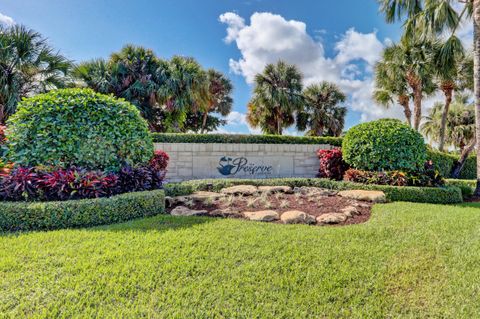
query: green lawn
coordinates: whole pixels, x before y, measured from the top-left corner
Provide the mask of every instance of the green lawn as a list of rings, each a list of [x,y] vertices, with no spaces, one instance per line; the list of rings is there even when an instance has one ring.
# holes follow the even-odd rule
[[[87,229],[4,235],[0,237],[0,316],[13,318],[28,317],[51,318],[55,317],[166,318],[375,318],[396,317],[417,318],[421,317],[472,318],[480,314],[480,205],[446,206],[422,204],[395,203],[375,206],[372,219],[366,224],[343,227],[286,226],[275,224],[265,224],[235,220],[160,216],[112,226]]]

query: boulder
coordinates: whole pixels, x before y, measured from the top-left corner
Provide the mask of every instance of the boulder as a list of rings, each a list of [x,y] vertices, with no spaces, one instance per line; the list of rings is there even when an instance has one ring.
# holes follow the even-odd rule
[[[317,217],[316,219],[318,224],[338,224],[347,220],[347,216],[345,214],[341,213],[330,213],[326,214],[323,214]]]
[[[249,196],[254,194],[258,192],[258,188],[256,186],[248,185],[238,185],[236,186],[235,186],[224,188],[221,191],[222,194],[233,195],[240,195]]]
[[[352,206],[348,206],[342,209],[341,208],[341,212],[347,216],[349,218],[353,217],[354,216],[359,215],[360,213],[356,207]]]
[[[322,188],[314,187],[303,186],[301,187],[295,187],[293,190],[294,193],[299,193],[305,195],[325,196],[334,196],[338,193],[336,191]]]
[[[199,191],[187,196],[189,198],[193,200],[193,201],[202,202],[206,200],[216,200],[220,198],[227,196],[224,194],[213,192],[201,191]]]
[[[338,195],[346,198],[372,202],[377,203],[381,203],[386,202],[386,197],[384,193],[385,192],[380,191],[362,190],[348,190],[346,191],[339,191]]]
[[[188,208],[184,206],[178,206],[176,207],[169,213],[173,216],[203,216],[208,214],[209,213],[205,210],[195,210]]]
[[[283,223],[288,224],[314,224],[315,222],[315,217],[308,214],[304,212],[295,210],[291,210],[293,211],[288,211],[283,213],[280,218]]]
[[[254,221],[271,222],[279,219],[279,215],[277,212],[270,210],[263,210],[265,211],[247,212],[243,212],[243,215],[248,219]]]
[[[294,192],[290,186],[259,186],[258,189],[260,192],[275,193],[283,193],[290,194]]]
[[[232,218],[239,218],[243,217],[243,216],[240,211],[235,209],[229,208],[225,208],[221,209],[217,209],[209,212],[209,216],[215,217]]]

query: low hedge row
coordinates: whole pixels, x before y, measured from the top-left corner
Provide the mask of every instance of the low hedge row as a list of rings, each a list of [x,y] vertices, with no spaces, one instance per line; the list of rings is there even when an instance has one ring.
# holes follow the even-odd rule
[[[228,144],[232,143],[243,144],[327,144],[335,146],[341,146],[342,142],[342,138],[336,137],[316,137],[294,136],[272,135],[252,135],[230,134],[192,134],[170,133],[154,133],[152,134],[154,142],[161,143],[217,143]]]
[[[165,191],[167,196],[177,196],[190,194],[196,191],[218,191],[223,188],[236,185],[245,184],[259,186],[274,186],[285,185],[293,187],[309,186],[340,190],[356,189],[371,190],[379,190],[384,192],[390,201],[401,201],[427,203],[442,204],[453,204],[463,202],[461,190],[458,187],[452,186],[433,188],[435,187],[404,187],[377,185],[366,185],[341,181],[335,181],[327,179],[293,178],[279,178],[277,179],[213,179],[188,181],[177,183],[172,183],[165,185]]]
[[[86,199],[51,202],[0,202],[0,231],[6,231],[43,230],[76,227],[83,227],[121,222],[136,218],[156,215],[164,212],[164,190],[155,190],[151,191],[126,193],[107,198]]]
[[[462,192],[463,198],[467,198],[472,196],[475,190],[476,186],[476,180],[472,180],[454,179],[446,179],[445,181],[446,185],[453,186],[460,188]]]
[[[444,153],[438,151],[432,150],[427,150],[427,159],[432,160],[435,167],[441,174],[442,176],[449,177],[451,173],[452,168],[455,163],[459,158],[459,155]],[[476,179],[476,156],[470,156],[467,160],[460,174],[460,179]]]

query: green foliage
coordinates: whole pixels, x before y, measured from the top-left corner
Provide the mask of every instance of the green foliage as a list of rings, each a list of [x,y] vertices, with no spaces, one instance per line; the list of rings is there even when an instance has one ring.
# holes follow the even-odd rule
[[[333,137],[309,137],[291,136],[269,135],[252,135],[230,134],[186,134],[164,133],[154,133],[152,134],[154,142],[161,143],[216,143],[229,144],[233,143],[242,144],[328,144],[334,146],[341,146],[342,140],[341,138]]]
[[[15,231],[57,229],[61,228],[80,227],[114,223],[125,221],[136,218],[156,215],[164,212],[164,190],[155,190],[153,191],[137,192],[118,195],[108,198],[104,198],[73,200],[53,202],[36,202],[32,203],[22,202],[0,202],[0,230],[5,231]]]
[[[394,170],[414,170],[422,167],[426,159],[426,147],[422,136],[411,128],[397,120],[387,119],[383,119],[358,125],[350,129],[343,138],[342,149],[344,160],[352,166],[358,169],[373,171]]]
[[[464,198],[468,198],[472,196],[474,193],[476,186],[476,180],[456,179],[447,179],[446,181],[446,185],[454,186],[460,188],[461,191]]]
[[[388,201],[401,201],[425,203],[447,204],[462,203],[462,194],[459,188],[451,186],[447,187],[420,187],[377,185],[367,185],[326,179],[294,178],[279,178],[277,179],[212,179],[188,181],[177,183],[170,183],[165,186],[165,191],[167,196],[177,196],[190,194],[196,191],[204,191],[209,190],[218,191],[225,187],[245,184],[259,186],[276,186],[285,185],[293,187],[310,186],[338,190],[360,189],[365,190],[377,190],[382,191],[386,194]]]
[[[440,152],[435,150],[429,149],[427,152],[427,159],[432,161],[436,170],[440,172],[442,176],[447,177],[451,176],[452,167],[459,158],[459,155],[447,153]],[[476,156],[470,156],[466,161],[462,170],[460,174],[460,179],[476,179]]]
[[[23,100],[19,105],[17,113],[9,120],[7,133],[10,161],[26,166],[49,165],[61,167],[79,166],[94,169],[116,169],[125,163],[131,165],[148,163],[153,153],[153,145],[146,123],[141,117],[137,109],[128,102],[97,93],[89,89],[65,89],[51,92]]]

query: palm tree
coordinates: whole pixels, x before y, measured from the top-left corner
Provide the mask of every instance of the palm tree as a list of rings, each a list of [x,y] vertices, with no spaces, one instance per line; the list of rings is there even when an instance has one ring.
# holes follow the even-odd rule
[[[224,116],[228,115],[232,111],[233,100],[231,96],[233,86],[230,80],[223,74],[213,69],[209,69],[207,72],[208,90],[206,102],[202,108],[203,110],[201,133],[204,133],[206,128],[209,113],[213,112],[218,113]]]
[[[275,64],[268,64],[262,73],[256,75],[255,80],[254,94],[249,104],[247,116],[247,121],[254,127],[261,127],[262,131],[266,133],[281,135],[284,128],[291,126],[294,122],[294,113],[299,110],[303,103],[302,90],[302,75],[294,65],[290,65],[282,61],[280,61]]]
[[[346,96],[337,85],[325,81],[318,84],[313,84],[306,88],[303,93],[305,104],[305,108],[297,113],[297,128],[301,131],[308,130],[306,134],[312,136],[340,136],[343,130],[347,108],[338,104],[345,102]]]
[[[375,87],[373,97],[376,102],[386,108],[388,108],[396,102],[403,107],[405,117],[408,125],[412,127],[412,112],[410,106],[410,94],[408,85],[402,64],[398,64],[395,60],[391,61],[393,55],[388,51],[395,50],[392,48],[388,48],[383,51],[382,58],[375,66]]]
[[[208,87],[207,74],[196,60],[188,57],[174,56],[169,62],[168,67],[163,74],[164,82],[157,90],[157,94],[160,104],[164,107],[166,117],[164,119],[168,127],[175,131],[180,131],[184,124],[189,110],[198,111],[202,105],[208,104]]]
[[[394,22],[399,19],[406,18],[405,26],[406,36],[410,36],[415,32],[421,31],[424,36],[441,35],[450,33],[442,48],[443,53],[440,56],[441,60],[447,58],[462,45],[460,39],[456,36],[460,25],[466,21],[473,20],[473,29],[474,43],[473,47],[474,57],[474,87],[476,122],[477,178],[477,186],[475,192],[475,196],[480,196],[480,0],[460,0],[456,1],[436,0],[378,0],[381,6],[381,11],[385,14],[387,22]],[[462,6],[460,13],[455,9]]]
[[[165,61],[158,59],[152,51],[144,48],[131,45],[126,45],[119,53],[113,53],[108,61],[100,59],[90,61],[79,64],[74,71],[74,75],[87,86],[99,92],[109,94],[113,94],[118,97],[124,98],[132,103],[139,109],[143,116],[149,123],[151,129],[155,131],[161,130],[160,120],[161,116],[158,103],[157,92],[159,88],[165,81],[165,71],[169,64]]]
[[[50,47],[45,39],[39,33],[20,25],[15,25],[10,27],[0,27],[0,124],[4,124],[7,118],[16,111],[17,103],[24,97],[67,86],[70,84],[68,75],[72,65],[70,61]]]

